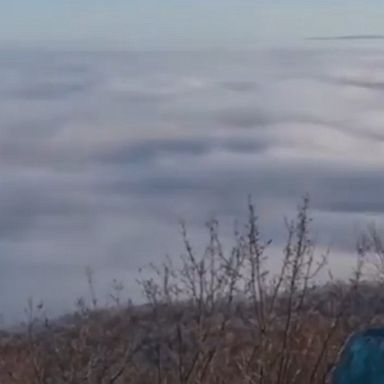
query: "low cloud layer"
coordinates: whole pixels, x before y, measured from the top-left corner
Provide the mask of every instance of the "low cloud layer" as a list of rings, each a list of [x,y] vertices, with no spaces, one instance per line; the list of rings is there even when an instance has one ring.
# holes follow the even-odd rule
[[[347,35],[327,36],[312,37],[308,39],[311,40],[339,40],[343,41],[348,40],[380,40],[384,39],[384,35],[376,34],[362,34],[360,35]]]
[[[138,268],[150,261],[160,260],[165,254],[177,254],[180,249],[178,220],[183,218],[190,222],[193,237],[199,242],[203,237],[203,222],[216,214],[231,228],[233,221],[242,217],[248,194],[252,194],[267,236],[276,238],[276,247],[284,240],[283,217],[292,215],[301,195],[311,194],[315,228],[321,246],[331,244],[339,256],[337,273],[343,275],[358,231],[369,221],[379,221],[384,212],[384,182],[382,176],[384,161],[384,86],[384,50],[320,49],[288,50],[251,53],[94,53],[0,52],[0,289],[0,305],[8,320],[19,318],[28,296],[45,300],[53,312],[66,309],[78,295],[86,294],[85,266],[92,265],[102,300],[114,277],[125,280],[129,295],[139,297],[134,281]]]

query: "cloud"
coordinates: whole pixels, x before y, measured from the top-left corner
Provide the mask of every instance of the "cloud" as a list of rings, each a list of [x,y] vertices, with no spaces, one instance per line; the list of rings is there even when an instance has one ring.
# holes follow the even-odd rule
[[[94,266],[99,292],[107,290],[113,277],[124,279],[132,296],[139,297],[134,277],[138,268],[149,261],[157,261],[166,254],[177,255],[181,248],[177,224],[182,217],[189,222],[192,237],[200,244],[205,238],[203,223],[212,215],[218,215],[225,222],[224,235],[229,237],[234,220],[244,216],[248,194],[252,193],[266,236],[275,238],[274,246],[279,247],[285,239],[283,216],[294,216],[296,204],[304,193],[311,194],[316,233],[323,248],[330,243],[347,264],[347,254],[352,252],[358,230],[370,221],[379,221],[384,208],[382,173],[384,158],[382,71],[383,51],[343,50],[292,50],[212,54],[208,52],[182,53],[87,53],[53,52],[41,54],[24,51],[0,54],[0,248],[2,255],[0,262],[1,307],[13,319],[19,317],[28,295],[44,299],[55,313],[68,308],[77,295],[87,293],[83,270],[86,265]]]
[[[363,34],[359,35],[348,35],[330,36],[309,37],[308,40],[323,40],[327,41],[332,40],[339,40],[343,41],[348,40],[359,40],[357,41],[364,40],[380,40],[384,39],[384,35],[376,34]]]
[[[57,82],[40,82],[42,83],[35,84],[29,88],[23,87],[20,90],[16,90],[14,93],[9,95],[11,97],[15,99],[24,99],[39,100],[37,99],[48,100],[58,98],[64,98],[72,96],[74,94],[82,92],[87,89],[87,84],[81,84],[77,83],[71,84],[65,82],[61,84]]]

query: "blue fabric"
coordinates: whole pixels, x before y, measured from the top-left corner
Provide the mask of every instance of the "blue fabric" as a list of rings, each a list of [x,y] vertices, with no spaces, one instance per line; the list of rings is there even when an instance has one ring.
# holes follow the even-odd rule
[[[332,377],[332,384],[384,384],[384,329],[371,329],[354,334],[348,341],[341,354],[340,359],[335,368]]]

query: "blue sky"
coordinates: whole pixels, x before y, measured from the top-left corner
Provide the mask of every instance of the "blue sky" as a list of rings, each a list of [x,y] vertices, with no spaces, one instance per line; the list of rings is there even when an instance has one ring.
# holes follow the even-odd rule
[[[40,45],[57,46],[61,44],[72,46],[150,49],[173,48],[177,49],[215,47],[248,47],[262,44],[294,42],[310,36],[373,34],[384,34],[384,3],[376,0],[367,1],[347,0],[322,1],[306,0],[110,0],[59,0],[0,0],[0,40],[3,44]]]

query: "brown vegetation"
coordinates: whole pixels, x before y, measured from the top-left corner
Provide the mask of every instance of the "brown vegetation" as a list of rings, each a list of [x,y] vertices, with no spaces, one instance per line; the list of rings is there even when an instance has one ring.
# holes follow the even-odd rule
[[[203,255],[196,255],[184,225],[182,232],[185,251],[176,267],[169,258],[161,266],[153,266],[154,277],[140,279],[147,304],[139,306],[123,306],[116,297],[115,309],[98,309],[96,298],[92,299],[93,305],[89,309],[81,300],[75,314],[66,322],[50,321],[43,316],[33,312],[37,309],[31,302],[28,329],[21,334],[3,334],[0,349],[0,383],[30,384],[67,383],[110,384],[114,383],[165,384],[235,383],[242,384],[325,384],[330,369],[344,340],[352,331],[378,321],[383,307],[379,298],[380,283],[370,284],[363,281],[363,266],[370,253],[376,256],[377,271],[383,271],[384,249],[375,231],[370,231],[358,245],[356,269],[349,282],[341,283],[332,279],[324,285],[318,286],[318,275],[327,268],[327,255],[317,255],[310,233],[310,219],[308,213],[308,199],[304,199],[294,220],[287,223],[287,241],[284,248],[280,272],[273,274],[267,267],[269,242],[261,239],[257,219],[253,205],[249,202],[249,215],[245,230],[234,234],[235,243],[232,249],[225,251],[220,240],[218,224],[215,220],[208,224],[209,242]]]

